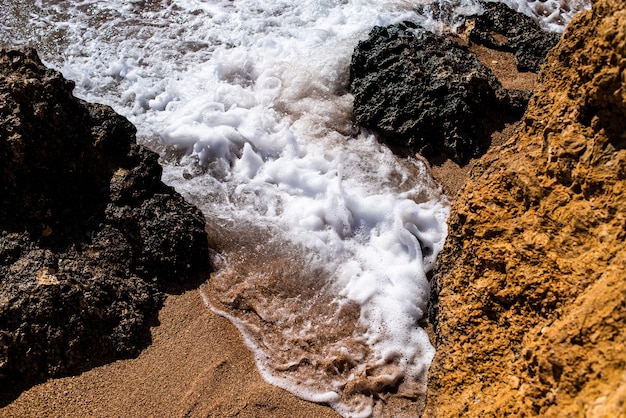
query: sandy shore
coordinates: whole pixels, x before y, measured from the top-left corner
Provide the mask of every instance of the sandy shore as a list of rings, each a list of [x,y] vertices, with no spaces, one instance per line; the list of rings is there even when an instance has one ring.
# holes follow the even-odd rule
[[[77,376],[51,380],[28,389],[6,407],[0,409],[0,417],[247,417],[253,418],[308,417],[339,417],[332,409],[300,400],[286,391],[267,384],[257,371],[253,357],[234,326],[205,307],[198,290],[189,290],[181,294],[169,295],[159,315],[160,325],[152,329],[153,342],[138,358],[120,361],[92,369]],[[535,80],[535,75],[517,73],[511,55],[478,49],[477,53],[483,62],[494,69],[504,85],[510,88],[531,89]],[[448,161],[433,168],[433,173],[452,200],[464,182],[472,164],[462,167]],[[515,129],[510,126],[494,135],[492,145],[496,145],[507,139]]]
[[[180,295],[169,295],[159,315],[160,325],[152,329],[153,343],[138,358],[120,361],[93,369],[77,376],[50,380],[27,390],[8,406],[0,410],[0,417],[236,417],[338,417],[332,409],[303,401],[285,391],[265,383],[256,368],[253,357],[243,342],[239,333],[229,321],[213,313],[205,307],[198,290],[190,290]]]

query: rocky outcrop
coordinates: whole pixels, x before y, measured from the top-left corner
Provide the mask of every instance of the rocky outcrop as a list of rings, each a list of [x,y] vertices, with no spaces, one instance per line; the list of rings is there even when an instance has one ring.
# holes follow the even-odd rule
[[[435,326],[437,353],[430,369],[427,417],[560,416],[624,416],[626,391],[626,246],[626,13],[622,0],[598,0],[591,11],[581,13],[571,22],[558,46],[550,53],[519,131],[503,146],[493,149],[478,162],[451,211],[448,240],[435,271],[431,318]]]
[[[465,22],[466,27],[471,28],[469,32],[469,40],[492,49],[514,53],[518,70],[522,72],[538,72],[547,54],[556,44],[561,36],[557,33],[549,32],[541,29],[533,19],[511,9],[503,3],[495,2],[481,2],[484,10],[482,14],[468,17]]]
[[[66,373],[111,359],[136,355],[149,341],[149,326],[153,323],[162,300],[162,291],[169,283],[181,281],[209,267],[207,241],[202,214],[160,181],[161,170],[156,155],[135,143],[135,127],[107,106],[87,103],[72,96],[73,84],[42,64],[33,50],[0,52],[0,386],[7,389],[9,381],[23,382]]]
[[[410,28],[403,25],[395,25],[388,27],[375,27],[366,41],[360,42],[354,52],[350,68],[350,87],[354,97],[354,116],[359,125],[378,131],[386,142],[396,146],[406,146],[432,160],[441,157],[447,157],[462,164],[472,158],[482,155],[489,145],[491,133],[506,123],[518,120],[524,110],[531,93],[503,89],[497,77],[465,47],[419,28]]]

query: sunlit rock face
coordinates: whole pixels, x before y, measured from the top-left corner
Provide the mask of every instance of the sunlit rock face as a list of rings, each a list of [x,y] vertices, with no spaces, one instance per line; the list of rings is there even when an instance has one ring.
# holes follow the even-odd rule
[[[208,250],[203,215],[172,189],[160,181],[161,171],[156,154],[136,144],[134,126],[107,106],[87,103],[72,96],[74,84],[42,64],[34,50],[18,51],[1,50],[0,55],[0,382],[3,389],[10,388],[9,381],[26,382],[75,371],[114,358],[136,355],[149,341],[149,326],[153,323],[162,300],[162,290],[174,282],[179,283],[194,273],[208,270]]]
[[[558,46],[550,53],[519,131],[508,142],[485,155],[475,169],[451,211],[448,240],[436,269],[430,317],[435,324],[437,354],[429,371],[428,416],[580,416],[623,416],[626,387],[626,316],[624,268],[626,264],[624,242],[626,227],[626,59],[626,13],[620,0],[601,0],[571,22]]]

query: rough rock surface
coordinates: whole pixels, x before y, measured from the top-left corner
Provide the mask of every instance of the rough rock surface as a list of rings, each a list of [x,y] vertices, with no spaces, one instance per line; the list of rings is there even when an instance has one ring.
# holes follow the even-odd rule
[[[471,16],[466,20],[465,25],[471,28],[469,35],[469,40],[493,49],[514,53],[519,71],[538,72],[547,54],[558,42],[560,34],[542,30],[532,18],[511,9],[503,3],[481,2],[485,12],[475,16]]]
[[[430,370],[426,416],[440,417],[559,416],[617,417],[626,415],[626,253],[626,235],[626,11],[623,0],[598,0],[591,11],[576,15],[556,48],[550,53],[519,131],[510,141],[486,154],[476,167],[453,207],[449,223],[449,237],[435,272],[431,318],[435,326],[437,353]]]
[[[136,355],[149,341],[149,328],[162,301],[161,291],[168,283],[177,282],[209,267],[207,241],[202,214],[160,181],[161,170],[155,154],[135,144],[135,127],[107,106],[87,103],[72,96],[73,84],[56,72],[43,66],[34,50],[22,51],[1,50],[0,58],[0,387],[7,388],[9,381],[25,382],[66,373],[114,358]]]
[[[377,27],[372,30],[368,39],[359,43],[353,54],[350,69],[350,87],[354,97],[354,116],[359,125],[379,131],[384,140],[392,144],[406,146],[430,159],[447,156],[460,164],[480,155],[487,149],[491,133],[507,122],[518,120],[525,108],[531,93],[513,90],[505,90],[492,72],[464,47],[454,42],[421,29],[407,27],[402,24],[386,27]]]

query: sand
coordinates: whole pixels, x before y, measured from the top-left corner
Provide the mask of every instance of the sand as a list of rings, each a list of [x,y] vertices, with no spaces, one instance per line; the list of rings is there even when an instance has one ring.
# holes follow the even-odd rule
[[[0,411],[1,417],[245,417],[338,417],[330,408],[303,401],[285,391],[265,383],[256,368],[252,355],[244,344],[239,333],[230,322],[207,309],[198,290],[190,290],[178,295],[169,295],[159,315],[160,325],[152,329],[153,343],[135,359],[119,361],[90,370],[77,376],[49,380],[24,392],[14,401]]]
[[[305,417],[339,417],[331,408],[303,401],[283,390],[267,384],[257,371],[253,357],[235,327],[227,320],[211,312],[204,304],[198,288],[181,293],[168,295],[159,317],[160,324],[152,329],[152,344],[135,359],[123,360],[92,369],[76,376],[48,380],[23,392],[12,402],[0,410],[0,417],[242,417],[258,418]],[[532,88],[536,75],[517,73],[512,55],[479,49],[477,53],[480,59],[494,70],[505,87],[512,88]],[[433,174],[453,201],[474,163],[461,167],[454,163],[447,161],[432,167]],[[496,146],[508,138],[515,129],[514,124],[493,135],[492,146]]]

